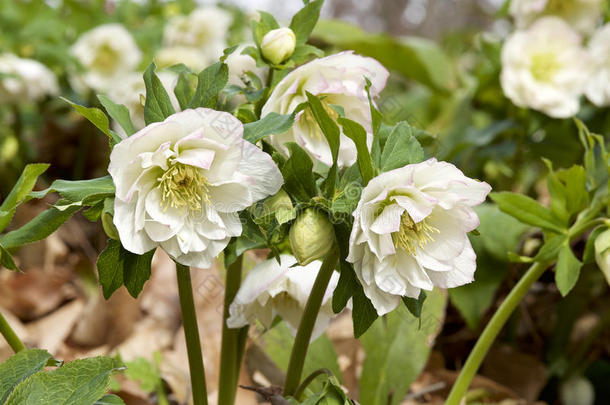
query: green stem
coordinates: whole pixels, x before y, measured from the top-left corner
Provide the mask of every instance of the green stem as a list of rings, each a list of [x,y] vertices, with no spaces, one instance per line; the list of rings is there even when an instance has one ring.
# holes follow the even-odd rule
[[[459,405],[488,351],[510,316],[526,294],[531,286],[544,272],[548,267],[550,263],[537,262],[532,265],[506,298],[495,313],[477,341],[455,383],[444,405]]]
[[[8,323],[2,314],[0,312],[0,332],[4,337],[9,345],[13,350],[16,353],[22,350],[25,350],[26,348],[14,331]]]
[[[196,315],[189,267],[176,263],[176,268],[178,284],[178,289],[186,342],[191,381],[193,400],[194,405],[208,405],[206,383],[202,353]]]
[[[315,281],[305,307],[295,339],[290,358],[284,388],[284,396],[294,395],[296,390],[299,385],[308,348],[316,319],[326,290],[333,272],[337,264],[339,252],[335,246],[324,260]]]
[[[234,405],[241,360],[241,355],[246,340],[241,337],[243,334],[242,329],[246,328],[234,329],[228,328],[226,321],[229,316],[229,307],[235,297],[240,286],[242,274],[242,265],[243,257],[239,256],[227,269],[226,276],[223,318],[223,323],[221,347],[221,354],[219,380],[219,390],[218,403],[226,405]]]

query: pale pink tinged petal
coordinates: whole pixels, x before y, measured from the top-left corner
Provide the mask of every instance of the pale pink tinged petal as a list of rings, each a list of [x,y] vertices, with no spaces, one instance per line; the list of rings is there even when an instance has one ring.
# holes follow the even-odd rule
[[[176,237],[182,253],[186,254],[190,252],[204,251],[208,245],[208,239],[200,236],[197,232],[195,228],[194,224],[189,223],[185,223]]]
[[[135,203],[128,203],[124,202],[119,199],[115,199],[114,212],[113,221],[118,231],[121,242],[124,248],[133,253],[139,254],[143,254],[154,248],[157,244],[149,238],[144,231],[136,231],[134,223]]]
[[[392,311],[397,308],[401,300],[400,296],[389,294],[379,289],[376,285],[372,284],[373,285],[363,285],[363,289],[365,294],[371,301],[379,316],[382,316]]]
[[[406,210],[415,223],[418,223],[422,221],[431,214],[436,200],[432,199],[427,199],[418,191],[410,191],[410,196],[393,196],[389,198],[395,201],[399,206]]]
[[[234,178],[234,174],[239,171],[239,167],[242,157],[242,146],[241,148],[242,141],[239,144],[225,150],[215,150],[215,155],[214,160],[210,168],[205,174],[205,176],[209,183],[213,185],[226,182],[231,180]]]
[[[450,261],[442,261],[428,254],[424,246],[424,249],[418,247],[416,253],[414,257],[421,267],[427,270],[438,271],[449,271],[453,269],[453,263]]]
[[[179,156],[175,158],[175,161],[188,165],[208,170],[211,166],[215,156],[215,151],[207,149],[189,149],[181,152]]]
[[[141,168],[148,168],[152,166],[157,166],[166,171],[168,167],[167,160],[171,155],[172,153],[170,149],[170,142],[165,142],[159,146],[155,152],[144,152],[139,154],[141,161]]]
[[[165,205],[162,201],[161,191],[157,188],[155,188],[148,193],[145,203],[145,209],[150,218],[155,221],[168,226],[175,230],[182,228],[184,221],[184,213],[178,209],[170,206]]]
[[[406,292],[408,279],[399,275],[390,260],[385,260],[385,261],[377,263],[374,280],[376,285],[383,291],[389,294],[400,296],[403,296]]]
[[[198,108],[196,109],[189,109],[175,114],[169,117],[166,121],[174,121],[179,123],[183,129],[183,133],[191,134],[203,128],[205,137],[224,144],[232,144],[243,137],[243,125],[239,120],[229,113],[206,108]]]
[[[213,210],[220,212],[224,212],[229,213],[241,211],[246,208],[252,205],[253,201],[247,184],[232,182],[216,186],[211,186],[208,193]]]
[[[454,263],[455,268],[451,271],[445,272],[439,272],[429,271],[428,275],[434,284],[442,288],[454,288],[474,281],[474,275],[476,268],[476,255],[468,240],[463,251],[455,260]]]
[[[372,224],[370,230],[378,234],[388,234],[396,232],[400,229],[401,217],[405,209],[401,206],[397,204],[392,204],[385,207]]]
[[[396,255],[396,269],[399,274],[407,279],[412,286],[427,290],[433,290],[433,284],[429,277],[416,260],[409,254],[399,249]]]
[[[242,158],[239,167],[239,172],[248,177],[250,194],[253,202],[255,202],[277,193],[283,184],[283,177],[277,166],[269,154],[264,152],[254,145],[244,141],[243,147]]]
[[[181,254],[173,258],[178,262],[184,265],[193,267],[198,268],[211,268],[215,255],[210,254],[209,250],[204,251],[196,252],[190,252],[186,254]]]
[[[391,234],[385,234],[379,236],[379,252],[381,257],[384,258],[387,256],[392,255],[396,253],[396,248],[395,248]]]
[[[222,219],[224,223],[225,227],[224,231],[226,236],[230,236],[231,237],[236,236],[240,236],[242,232],[242,224],[239,215],[236,213],[219,213],[219,215]],[[218,238],[211,238],[214,239],[220,239]]]
[[[169,225],[162,224],[158,222],[151,220],[146,220],[145,223],[144,229],[146,233],[150,239],[156,242],[162,242],[167,240],[175,236],[180,229],[176,228],[172,229]]]

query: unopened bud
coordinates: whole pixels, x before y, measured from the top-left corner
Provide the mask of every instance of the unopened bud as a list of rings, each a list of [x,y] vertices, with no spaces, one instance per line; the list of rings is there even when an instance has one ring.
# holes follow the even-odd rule
[[[278,193],[270,197],[264,201],[263,206],[265,214],[273,214],[280,225],[294,219],[295,215],[295,211],[293,208],[292,202],[290,198],[286,192],[282,188]]]
[[[279,64],[291,56],[294,51],[296,43],[296,38],[294,32],[289,28],[283,27],[285,28],[280,28],[269,31],[263,38],[261,44],[261,49],[263,56],[274,64]]]
[[[597,264],[603,273],[609,285],[610,283],[610,228],[599,234],[595,240],[594,244],[595,250],[595,259]]]
[[[292,225],[289,234],[290,245],[293,253],[301,266],[305,265],[315,260],[322,259],[331,251],[335,242],[334,229],[327,216],[321,212],[310,207],[300,214]]]

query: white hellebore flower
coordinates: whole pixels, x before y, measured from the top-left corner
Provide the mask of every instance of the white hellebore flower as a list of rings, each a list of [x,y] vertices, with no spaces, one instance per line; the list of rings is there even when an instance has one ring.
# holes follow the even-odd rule
[[[379,62],[371,58],[355,55],[349,51],[314,60],[295,69],[280,81],[268,99],[262,110],[263,117],[272,112],[283,114],[291,114],[299,104],[307,100],[306,92],[322,97],[322,103],[328,114],[334,119],[340,115],[331,105],[342,106],[346,117],[355,121],[367,130],[369,147],[372,141],[371,115],[365,87],[365,78],[369,79],[372,84],[370,91],[372,97],[376,96],[384,87],[389,73]],[[297,114],[293,127],[283,134],[271,136],[270,141],[275,148],[287,156],[289,152],[285,145],[286,142],[295,142],[305,149],[313,158],[327,165],[332,165],[331,150],[311,111],[308,109]],[[345,135],[341,133],[338,165],[342,167],[352,165],[356,160],[357,153],[355,143]]]
[[[121,81],[116,83],[108,91],[108,97],[117,104],[123,104],[128,108],[134,128],[138,130],[145,126],[143,101],[142,97],[145,97],[146,91],[144,80],[141,73],[132,72],[122,77]],[[177,74],[167,71],[156,72],[156,73],[171,100],[173,106],[176,111],[180,111],[180,105],[174,93],[174,89],[177,83]]]
[[[257,67],[256,62],[251,56],[241,53],[248,45],[241,45],[233,51],[225,60],[228,67],[228,84],[237,86],[244,87],[250,79],[247,77],[246,73],[250,72],[256,75],[263,83],[266,81],[268,73],[268,68],[264,67]],[[230,100],[230,104],[233,108],[240,104],[245,103],[247,98],[242,94],[234,95]]]
[[[35,60],[20,58],[11,53],[0,54],[0,101],[7,103],[29,101],[34,102],[39,101],[46,96],[53,96],[59,94],[59,88],[55,74],[51,70],[41,63]]]
[[[473,281],[476,267],[476,257],[467,235],[479,225],[479,219],[471,207],[482,203],[491,189],[488,184],[468,178],[452,164],[430,159],[424,162],[385,172],[371,180],[365,188],[354,214],[355,219],[350,239],[350,250],[347,260],[352,263],[366,294],[380,315],[390,312],[397,307],[402,296],[417,298],[421,289],[432,290],[434,286],[445,288],[456,287]]]
[[[595,33],[588,43],[588,48],[590,59],[590,64],[592,71],[588,79],[585,91],[587,98],[594,104],[599,107],[610,105],[610,22]]]
[[[166,24],[163,35],[163,41],[166,46],[173,46],[190,47],[198,49],[206,55],[209,60],[214,60],[222,56],[223,51],[226,46],[226,39],[232,20],[232,16],[226,11],[217,7],[209,6],[195,9],[188,15],[181,15],[171,18]]]
[[[584,90],[587,67],[587,53],[581,46],[581,36],[561,19],[554,17],[546,17],[539,20],[525,31],[518,31],[508,38],[502,50],[502,60],[501,85],[506,96],[519,107],[527,107],[541,111],[552,117],[565,118],[575,115],[579,109],[579,99]]]
[[[71,49],[73,54],[85,70],[76,80],[77,87],[83,87],[77,82],[82,82],[86,86],[97,91],[109,89],[127,73],[136,69],[141,59],[141,52],[130,33],[122,24],[113,23],[99,26],[81,35]]]
[[[601,21],[602,13],[603,0],[511,0],[509,13],[515,18],[516,25],[520,29],[526,28],[537,19],[544,16],[555,16],[563,19],[572,27],[582,33],[589,34],[595,30]]]
[[[261,51],[263,56],[274,64],[279,64],[291,56],[294,51],[296,43],[296,37],[294,33],[290,28],[284,27],[272,30],[265,34],[261,43]]]
[[[156,53],[154,58],[156,65],[160,68],[164,68],[179,64],[183,64],[195,72],[199,72],[214,62],[218,58],[214,57],[210,57],[200,50],[199,48],[183,46],[171,46],[159,49]]]
[[[261,262],[250,271],[244,280],[229,310],[230,317],[226,320],[229,328],[239,328],[258,320],[267,328],[271,326],[273,319],[278,315],[283,319],[295,335],[300,322],[305,306],[322,263],[321,261],[314,261],[304,266],[296,265],[297,261],[292,255],[280,254],[281,266],[275,258]],[[331,299],[339,277],[338,273],[334,272],[324,295],[322,305],[315,324],[311,339],[312,342],[325,331],[331,319],[334,315],[332,308]]]
[[[162,122],[151,124],[116,145],[111,152],[109,170],[116,187],[114,222],[124,247],[133,253],[142,254],[159,245],[180,264],[199,267],[209,267],[214,257],[219,254],[233,236],[240,236],[242,228],[238,213],[259,200],[276,193],[283,183],[281,174],[269,155],[243,139],[243,125],[231,114],[204,108],[176,113]]]

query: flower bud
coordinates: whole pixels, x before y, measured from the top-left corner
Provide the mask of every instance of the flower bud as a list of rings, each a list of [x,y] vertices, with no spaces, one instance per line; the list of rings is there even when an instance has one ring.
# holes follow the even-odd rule
[[[564,382],[560,388],[560,393],[561,403],[565,405],[592,405],[595,401],[595,392],[592,384],[588,379],[579,376],[575,376]]]
[[[101,220],[103,228],[105,232],[108,237],[115,240],[119,240],[119,236],[118,231],[116,227],[113,222],[113,217],[110,213],[106,212],[104,212],[101,217]]]
[[[261,49],[263,56],[274,64],[279,64],[291,56],[294,51],[296,43],[296,38],[294,32],[289,28],[283,27],[285,28],[280,28],[269,31],[263,38],[261,44]]]
[[[597,264],[603,273],[607,281],[610,285],[610,228],[604,231],[598,235],[594,242],[595,252],[595,259]]]
[[[322,259],[332,250],[335,240],[333,227],[326,215],[319,211],[311,208],[308,208],[297,217],[290,230],[289,237],[291,248],[300,265],[306,265],[315,260]]]
[[[263,206],[264,211],[265,215],[273,214],[280,225],[285,223],[295,218],[295,211],[293,208],[292,202],[290,198],[286,192],[282,188],[278,193],[264,201]]]

